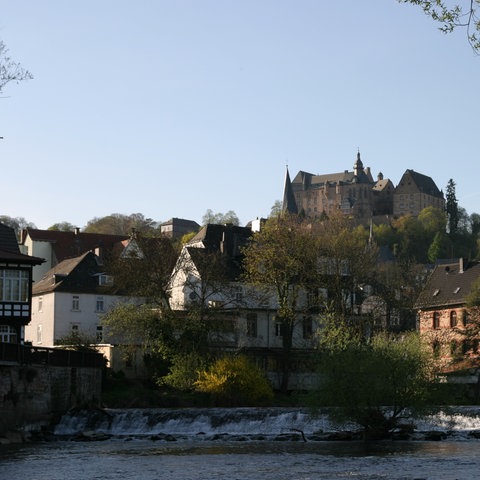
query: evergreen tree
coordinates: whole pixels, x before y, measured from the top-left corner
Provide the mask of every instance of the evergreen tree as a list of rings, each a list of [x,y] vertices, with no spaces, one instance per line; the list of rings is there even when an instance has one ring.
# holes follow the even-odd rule
[[[448,228],[450,235],[454,235],[457,231],[459,219],[458,202],[456,198],[455,189],[456,185],[452,178],[448,182],[446,189],[446,210],[448,218]]]

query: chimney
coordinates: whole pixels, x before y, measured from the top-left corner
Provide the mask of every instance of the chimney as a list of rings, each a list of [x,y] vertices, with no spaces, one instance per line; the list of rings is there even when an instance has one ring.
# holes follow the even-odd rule
[[[459,273],[464,273],[464,265],[463,258],[459,258]]]

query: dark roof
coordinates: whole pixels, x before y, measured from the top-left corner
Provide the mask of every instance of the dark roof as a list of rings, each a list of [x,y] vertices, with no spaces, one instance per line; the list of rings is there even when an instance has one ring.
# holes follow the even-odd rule
[[[5,225],[0,222],[0,260],[18,263],[25,263],[33,265],[37,265],[43,263],[45,259],[21,254],[14,229]]]
[[[406,193],[414,193],[419,192],[427,194],[433,196],[443,198],[443,193],[440,191],[431,177],[421,174],[411,169],[407,169],[401,179],[399,184],[396,189],[399,191]]]
[[[184,219],[174,217],[160,224],[160,226],[172,225],[175,226],[181,226],[189,228],[192,228],[192,231],[198,230],[200,226],[198,223],[192,220]]]
[[[298,208],[295,199],[289,174],[288,167],[286,173],[284,189],[284,193],[282,206],[282,210],[289,213],[294,214],[298,214]]]
[[[426,284],[416,301],[415,308],[420,309],[429,309],[445,307],[451,307],[457,305],[462,305],[466,303],[466,298],[470,292],[473,282],[480,277],[480,264],[471,264],[466,268],[462,268],[462,260],[452,263],[437,265],[428,279]]]
[[[92,233],[56,231],[52,230],[43,230],[29,228],[22,230],[22,236],[21,243],[24,244],[27,236],[36,241],[43,241],[52,243],[52,247],[58,263],[67,258],[76,257],[86,252],[95,250],[97,248],[102,248],[108,250],[112,250],[116,243],[129,239],[129,235],[115,235]]]
[[[64,260],[51,269],[44,275],[42,279],[34,284],[32,290],[32,294],[35,295],[56,291],[78,293],[96,293],[105,292],[109,288],[99,286],[98,276],[105,271],[98,262],[98,258],[93,252],[87,252],[77,257]]]
[[[202,242],[205,248],[210,252],[221,251],[231,257],[235,257],[241,255],[241,248],[246,245],[252,234],[251,227],[242,227],[229,224],[225,225],[211,224],[207,224],[189,241],[187,245],[191,245],[200,242]]]

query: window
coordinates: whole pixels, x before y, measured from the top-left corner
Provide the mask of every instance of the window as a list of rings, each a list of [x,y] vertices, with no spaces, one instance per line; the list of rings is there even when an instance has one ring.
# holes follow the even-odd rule
[[[72,324],[71,327],[71,332],[73,335],[77,335],[79,332],[79,325],[77,324]]]
[[[241,287],[236,287],[235,295],[235,299],[238,303],[239,302],[243,301],[243,292]]]
[[[27,302],[29,294],[29,275],[27,270],[16,270],[0,269],[0,300],[8,302]]]
[[[434,341],[432,345],[433,354],[435,358],[439,358],[440,356],[441,350],[441,346],[439,342],[438,341]]]
[[[37,343],[40,344],[42,343],[42,325],[37,325],[37,336],[36,334]]]
[[[112,286],[113,284],[113,277],[109,275],[104,274],[100,274],[99,277],[99,285],[102,286]]]
[[[38,311],[41,312],[43,311],[43,298],[42,296],[38,298]]]
[[[433,327],[434,329],[438,329],[440,326],[440,316],[439,312],[434,312],[433,315]]]
[[[72,298],[72,311],[79,311],[80,309],[80,300],[79,296],[74,295]]]
[[[96,312],[104,312],[104,297],[100,297],[102,296],[96,298]]]
[[[11,326],[7,325],[0,325],[0,342],[3,343],[18,343],[16,330]]]
[[[450,313],[450,326],[453,328],[457,326],[457,315],[456,311],[452,310]]]
[[[283,335],[284,328],[283,323],[279,322],[276,322],[275,325],[275,336],[280,337],[284,336]]]
[[[101,343],[103,340],[103,326],[99,325],[97,325],[96,330],[96,339],[97,343]]]
[[[308,339],[312,337],[313,333],[313,328],[312,319],[307,317],[303,319],[302,324],[303,339]]]
[[[257,314],[255,313],[248,313],[247,316],[247,331],[246,329],[247,336],[255,338],[256,336],[257,338]]]
[[[462,322],[463,326],[465,326],[469,323],[468,320],[468,314],[466,310],[463,310],[462,313]]]

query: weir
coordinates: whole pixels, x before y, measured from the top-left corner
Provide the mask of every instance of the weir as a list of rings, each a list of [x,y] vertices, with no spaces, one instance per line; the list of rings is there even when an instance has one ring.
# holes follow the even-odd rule
[[[359,430],[355,425],[334,425],[324,412],[313,416],[308,410],[279,408],[243,408],[223,409],[219,408],[203,409],[186,408],[188,409],[110,409],[82,410],[64,415],[54,429],[54,434],[61,436],[75,436],[87,431],[118,437],[168,435],[178,438],[210,438],[214,436],[263,436],[267,438],[288,434],[295,434],[301,438],[305,435],[305,440],[329,432],[342,432]],[[417,432],[446,432],[459,438],[471,438],[480,436],[480,407],[456,407],[451,410],[438,412],[420,419],[409,419],[408,422],[415,424]]]

